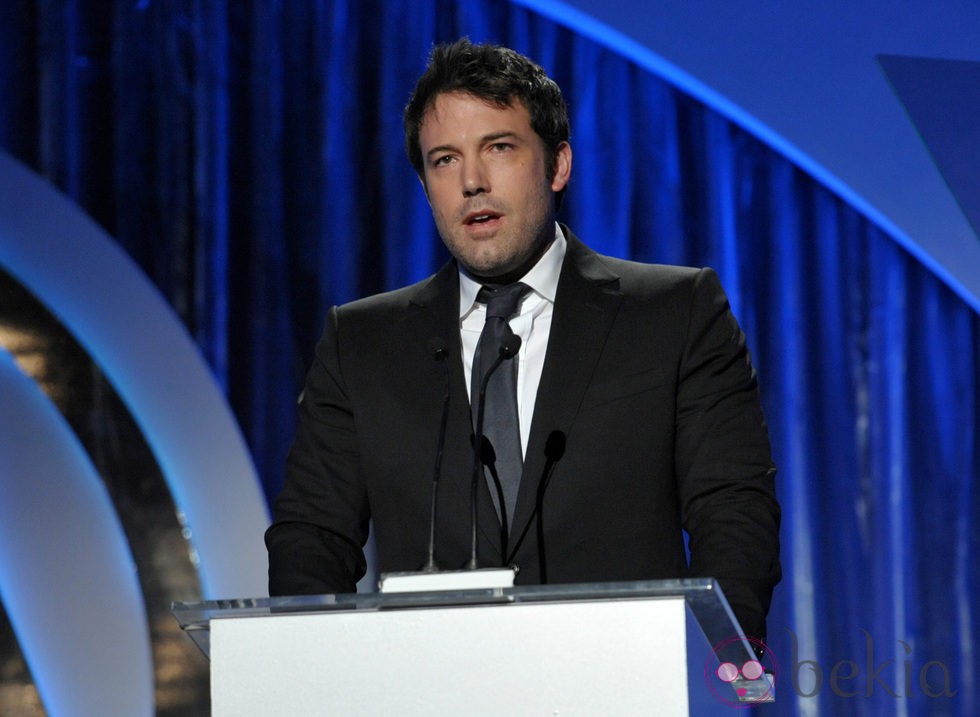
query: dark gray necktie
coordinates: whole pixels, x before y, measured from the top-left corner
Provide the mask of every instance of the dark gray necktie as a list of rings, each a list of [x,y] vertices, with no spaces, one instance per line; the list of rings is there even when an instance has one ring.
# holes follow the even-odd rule
[[[485,396],[483,432],[493,450],[483,450],[486,467],[486,473],[494,503],[502,524],[509,525],[512,518],[523,467],[516,389],[516,361],[510,359],[504,361],[490,377]],[[500,346],[512,333],[508,321],[517,311],[520,300],[531,288],[523,284],[517,283],[494,289],[483,287],[477,296],[477,301],[487,304],[486,321],[475,352],[471,382],[471,405],[475,428],[480,388],[487,371],[499,355]],[[504,500],[503,512],[500,505],[500,492]]]

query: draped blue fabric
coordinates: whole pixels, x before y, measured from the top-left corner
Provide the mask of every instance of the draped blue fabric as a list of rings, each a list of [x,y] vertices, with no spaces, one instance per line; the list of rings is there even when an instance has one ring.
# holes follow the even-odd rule
[[[421,279],[446,260],[418,183],[403,153],[400,111],[433,43],[461,36],[504,43],[539,60],[565,90],[572,116],[574,171],[561,216],[595,250],[637,260],[714,266],[719,272],[749,341],[760,380],[777,463],[785,575],[769,618],[769,644],[778,664],[777,705],[756,708],[760,715],[971,715],[980,713],[976,645],[980,636],[980,530],[980,320],[969,307],[876,227],[768,147],[704,106],[602,46],[508,2],[488,0],[327,0],[304,2],[174,0],[103,4],[78,1],[4,4],[0,33],[0,145],[57,183],[118,238],[167,296],[199,343],[237,413],[271,498],[281,485],[283,458],[293,431],[295,399],[328,306]]]

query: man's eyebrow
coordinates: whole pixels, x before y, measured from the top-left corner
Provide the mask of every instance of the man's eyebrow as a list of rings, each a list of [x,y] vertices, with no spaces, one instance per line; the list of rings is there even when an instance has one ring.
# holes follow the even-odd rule
[[[434,147],[430,149],[426,152],[426,157],[432,157],[432,155],[455,151],[455,147],[449,144],[445,144]]]
[[[480,138],[480,144],[491,143],[506,138],[515,140],[518,136],[516,132],[509,130],[503,130],[490,133]],[[451,144],[443,144],[429,149],[426,153],[426,157],[430,158],[434,155],[449,152],[457,151],[456,147]]]
[[[504,130],[489,134],[480,139],[483,144],[506,138],[517,138],[517,134],[515,132],[508,130]]]

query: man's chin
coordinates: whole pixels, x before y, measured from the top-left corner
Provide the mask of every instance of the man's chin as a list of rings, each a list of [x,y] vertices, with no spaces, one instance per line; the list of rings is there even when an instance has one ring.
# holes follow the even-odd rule
[[[471,277],[482,283],[497,284],[506,284],[520,280],[540,259],[550,242],[547,242],[528,255],[518,256],[485,255],[472,257],[456,256],[457,260]]]
[[[482,283],[504,283],[514,272],[513,268],[496,264],[476,265],[460,262],[468,274],[476,280]]]
[[[483,281],[489,281],[511,273],[520,266],[520,262],[511,257],[502,257],[497,254],[485,253],[477,255],[471,255],[455,254],[458,262],[473,278]]]

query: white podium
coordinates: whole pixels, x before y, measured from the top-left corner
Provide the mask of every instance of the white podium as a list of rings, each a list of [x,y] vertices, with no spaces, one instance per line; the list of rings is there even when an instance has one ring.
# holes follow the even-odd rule
[[[515,587],[502,589],[251,599],[174,605],[174,613],[184,629],[211,659],[212,713],[215,717],[246,715],[587,715],[730,715],[733,704],[772,700],[770,679],[722,681],[715,672],[721,661],[740,666],[755,658],[747,642],[738,639],[740,628],[714,579]]]

